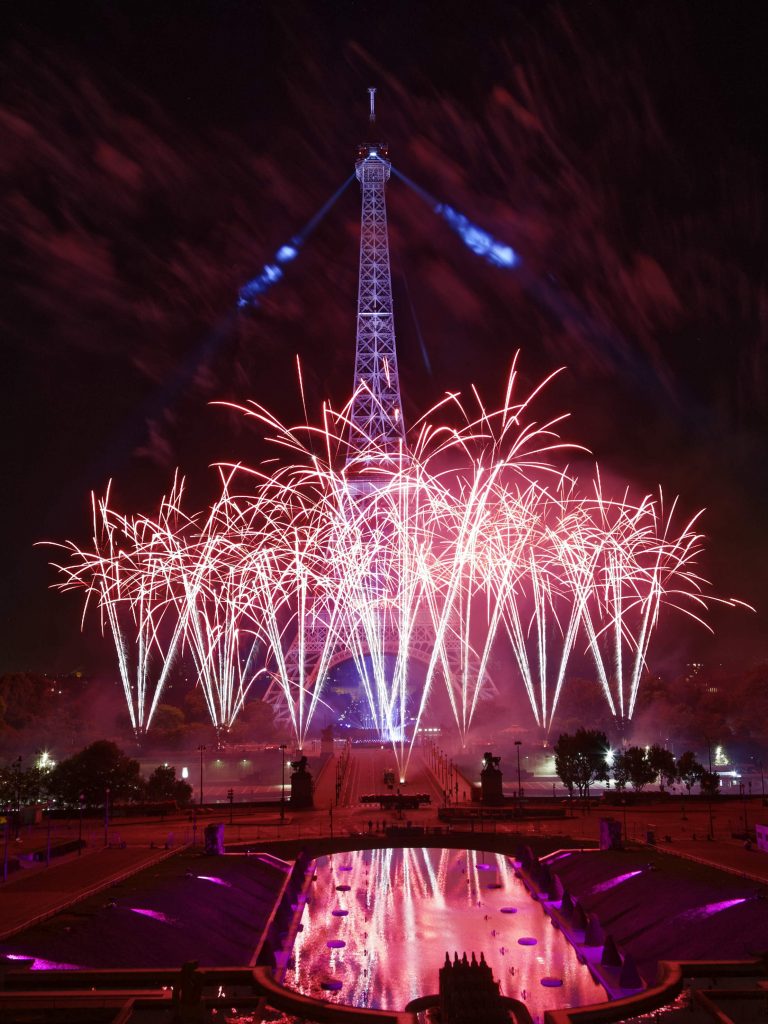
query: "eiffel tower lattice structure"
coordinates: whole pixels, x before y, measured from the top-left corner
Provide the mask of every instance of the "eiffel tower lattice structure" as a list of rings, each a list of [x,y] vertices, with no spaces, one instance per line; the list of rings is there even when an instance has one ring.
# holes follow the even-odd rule
[[[407,466],[409,460],[398,372],[385,191],[391,168],[386,142],[360,144],[354,170],[361,187],[362,197],[354,388],[349,417],[349,439],[346,457],[349,498],[356,503],[370,500],[382,480],[381,469]],[[293,684],[309,691],[323,683],[318,677],[342,662],[365,655],[368,644],[364,630],[350,622],[348,631],[332,627],[320,609],[305,618],[301,636],[295,635],[284,658],[284,671]],[[458,700],[464,675],[477,676],[482,671],[479,660],[449,621],[442,640],[438,669]],[[417,608],[407,635],[407,657],[434,667],[436,638],[433,619],[427,607]],[[396,617],[381,615],[377,639],[378,654],[403,655],[403,640]],[[273,706],[276,725],[291,726],[291,714],[282,684],[273,678],[263,698]],[[483,699],[499,695],[486,669],[483,673]],[[375,89],[370,89],[371,125],[375,124]]]

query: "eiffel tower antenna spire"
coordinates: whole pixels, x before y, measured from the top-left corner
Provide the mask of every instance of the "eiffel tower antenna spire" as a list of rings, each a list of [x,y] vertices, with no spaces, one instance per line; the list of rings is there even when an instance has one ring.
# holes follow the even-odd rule
[[[405,437],[397,362],[388,238],[385,188],[391,169],[387,144],[382,142],[365,142],[358,147],[355,174],[361,186],[362,200],[355,366],[353,399],[350,414],[349,447],[346,464],[354,463],[357,468],[389,464],[403,458],[405,453]],[[370,88],[370,123],[375,124],[375,88]]]
[[[376,118],[375,107],[375,95],[377,91],[375,87],[369,87],[368,90],[370,98],[370,111],[369,120],[371,124],[375,123]]]

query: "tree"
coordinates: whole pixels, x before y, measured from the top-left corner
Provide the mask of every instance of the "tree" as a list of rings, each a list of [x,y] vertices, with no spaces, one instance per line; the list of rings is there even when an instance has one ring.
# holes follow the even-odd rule
[[[716,773],[703,770],[700,779],[700,788],[702,793],[710,796],[714,796],[718,794],[720,785],[720,776]]]
[[[39,800],[47,791],[50,773],[50,768],[34,764],[26,768],[23,767],[22,760],[20,756],[16,761],[0,769],[0,805],[11,806],[22,805]]]
[[[677,775],[684,784],[689,795],[692,787],[696,782],[699,782],[704,774],[705,769],[696,759],[695,754],[691,751],[685,751],[680,757],[677,762]]]
[[[157,802],[166,801],[173,801],[182,806],[190,803],[193,791],[191,785],[184,780],[176,779],[175,767],[163,765],[157,767],[152,773],[147,781],[146,788],[146,795],[148,800]]]
[[[655,743],[648,751],[648,760],[654,772],[654,777],[658,779],[660,792],[664,791],[665,785],[671,786],[679,777],[676,763],[672,752]]]
[[[185,734],[185,716],[183,711],[175,705],[161,703],[157,707],[153,716],[149,732],[149,739],[164,746],[177,745]]]
[[[104,803],[106,790],[110,790],[110,801],[137,799],[141,794],[143,783],[140,775],[139,762],[128,757],[112,742],[100,739],[66,760],[61,762],[51,771],[50,792],[69,806],[76,806],[82,797],[86,804],[99,805]]]
[[[629,779],[635,791],[640,792],[648,784],[655,780],[656,774],[644,749],[636,746],[631,746],[620,755],[625,761]]]
[[[271,704],[258,698],[256,698],[247,702],[242,709],[233,728],[230,733],[230,738],[237,742],[249,742],[269,740],[275,736],[274,709]]]
[[[609,745],[605,734],[597,730],[589,730],[581,728],[572,737],[568,734],[561,734],[554,748],[556,771],[571,794],[575,785],[581,797],[589,797],[589,786],[596,780],[606,780],[609,776],[609,768],[607,760]]]
[[[7,808],[16,807],[20,785],[21,772],[18,763],[12,763],[0,769],[0,806]]]
[[[577,752],[574,737],[566,733],[560,735],[554,749],[555,768],[558,775],[572,797],[576,778],[576,764]]]
[[[186,715],[189,721],[193,722],[210,723],[210,713],[202,687],[197,685],[186,693],[183,700]]]
[[[622,793],[626,788],[630,780],[630,765],[625,753],[622,751],[615,754],[611,768],[616,790]]]

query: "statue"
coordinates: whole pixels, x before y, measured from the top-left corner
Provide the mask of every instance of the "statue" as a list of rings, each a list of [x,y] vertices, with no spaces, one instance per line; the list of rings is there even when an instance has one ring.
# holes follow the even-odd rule
[[[483,768],[481,772],[481,800],[484,805],[491,806],[502,806],[505,802],[503,794],[502,784],[503,776],[498,766],[501,759],[499,756],[493,756],[492,752],[486,751],[483,758]]]
[[[290,800],[290,805],[293,810],[313,809],[313,778],[307,768],[308,760],[306,756],[301,756],[298,760],[290,762],[292,771],[290,782],[291,789]]]

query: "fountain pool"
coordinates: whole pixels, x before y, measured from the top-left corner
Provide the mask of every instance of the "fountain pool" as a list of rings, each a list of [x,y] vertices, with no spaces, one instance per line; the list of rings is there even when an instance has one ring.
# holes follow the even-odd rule
[[[584,1005],[605,1000],[605,991],[578,961],[576,953],[515,876],[511,862],[501,854],[459,849],[391,848],[335,854],[317,859],[316,880],[312,886],[284,984],[305,994],[361,1007],[402,1010],[411,999],[439,991],[438,972],[447,953],[484,953],[503,994],[524,999],[535,1020],[554,1007]]]

